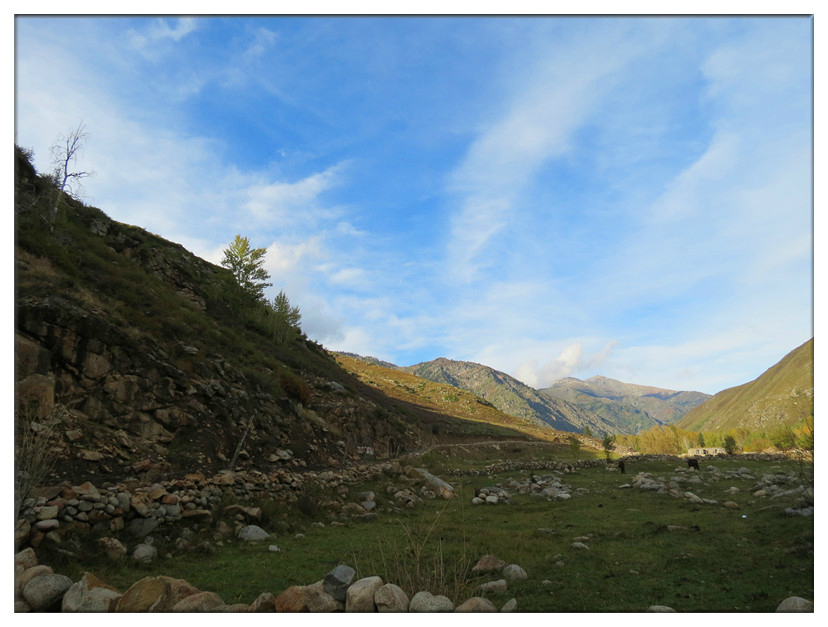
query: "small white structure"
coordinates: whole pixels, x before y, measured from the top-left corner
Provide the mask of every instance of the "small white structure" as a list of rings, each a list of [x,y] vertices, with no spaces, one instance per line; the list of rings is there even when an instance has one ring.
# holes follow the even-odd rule
[[[725,449],[720,447],[705,447],[701,448],[689,448],[687,455],[692,457],[707,456],[711,456],[721,454],[726,454]]]

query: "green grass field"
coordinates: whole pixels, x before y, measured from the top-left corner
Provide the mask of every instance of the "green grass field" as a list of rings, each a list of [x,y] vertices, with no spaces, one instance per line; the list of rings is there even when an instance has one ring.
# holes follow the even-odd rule
[[[524,567],[530,577],[510,584],[506,593],[486,596],[499,608],[513,596],[523,612],[641,612],[651,605],[667,605],[679,612],[771,612],[786,596],[814,597],[813,517],[787,517],[781,512],[795,501],[753,496],[750,489],[763,474],[800,469],[795,462],[756,462],[736,459],[710,462],[723,472],[746,467],[756,479],[735,478],[709,482],[702,462],[702,483],[684,487],[701,497],[720,501],[718,505],[694,504],[662,494],[618,487],[641,471],[666,479],[675,474],[675,463],[628,463],[626,476],[597,467],[561,476],[573,490],[570,500],[554,501],[514,493],[511,504],[471,506],[475,488],[549,474],[545,471],[515,471],[495,476],[444,477],[455,486],[456,498],[427,500],[417,508],[393,511],[393,499],[384,492],[389,480],[352,488],[353,495],[367,488],[377,493],[378,516],[370,521],[323,527],[295,527],[257,545],[227,540],[212,553],[185,553],[164,557],[171,549],[162,534],[155,533],[162,558],[145,567],[128,560],[117,563],[107,562],[90,551],[88,557],[55,566],[75,579],[88,569],[122,591],[145,575],[160,574],[183,578],[200,588],[217,592],[226,603],[251,603],[262,591],[277,594],[289,586],[315,583],[340,562],[356,568],[358,577],[377,575],[402,587],[411,596],[420,589],[448,595],[456,604],[475,594],[477,586],[500,576],[472,576],[470,569],[485,553]],[[450,457],[431,452],[426,460],[433,471],[458,464],[457,451]],[[571,548],[574,537],[587,536],[588,551]],[[738,510],[721,506],[727,500],[737,502]],[[277,544],[280,552],[268,552],[269,544]],[[204,539],[213,541],[210,530],[203,530]],[[487,461],[475,459],[481,468]],[[734,486],[738,493],[724,492]]]

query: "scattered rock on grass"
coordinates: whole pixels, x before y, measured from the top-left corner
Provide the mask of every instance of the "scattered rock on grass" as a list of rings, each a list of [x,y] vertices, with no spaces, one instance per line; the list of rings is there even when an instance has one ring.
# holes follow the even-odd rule
[[[270,534],[260,527],[256,525],[248,525],[241,528],[236,537],[240,540],[252,542],[255,541],[261,541],[269,538]]]
[[[459,605],[454,611],[457,612],[497,612],[496,607],[488,600],[482,597],[472,597]]]
[[[806,599],[799,597],[793,596],[785,599],[778,606],[775,611],[784,613],[789,612],[797,612],[814,613],[814,603]]]

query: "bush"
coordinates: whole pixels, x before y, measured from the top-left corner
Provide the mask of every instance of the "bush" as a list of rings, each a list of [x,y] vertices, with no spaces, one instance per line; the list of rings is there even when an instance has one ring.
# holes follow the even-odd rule
[[[300,402],[304,405],[308,404],[312,396],[312,389],[305,381],[291,372],[285,372],[280,377],[280,385],[285,393],[290,397]]]

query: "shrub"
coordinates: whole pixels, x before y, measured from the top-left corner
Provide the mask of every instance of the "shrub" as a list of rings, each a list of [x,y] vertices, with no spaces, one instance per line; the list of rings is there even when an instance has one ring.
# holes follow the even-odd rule
[[[300,402],[304,405],[308,404],[312,396],[312,389],[305,381],[291,372],[285,372],[280,377],[280,385],[285,393],[290,397]]]
[[[27,407],[16,413],[16,425],[18,432],[15,444],[14,469],[15,482],[14,503],[15,522],[19,518],[23,503],[29,496],[33,488],[42,485],[48,476],[57,458],[57,448],[61,441],[60,427],[66,416],[66,409],[60,405],[55,405],[44,418],[38,420],[37,408]]]

